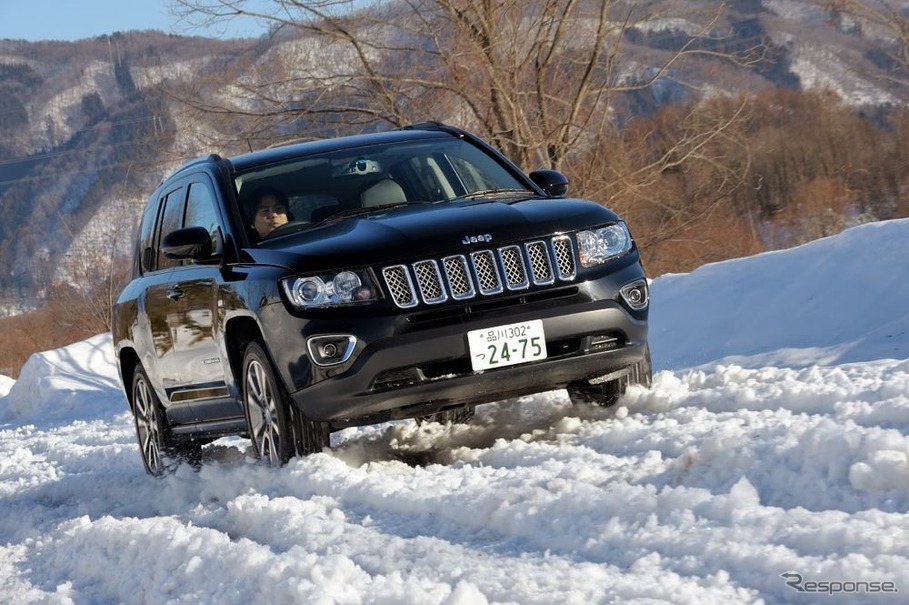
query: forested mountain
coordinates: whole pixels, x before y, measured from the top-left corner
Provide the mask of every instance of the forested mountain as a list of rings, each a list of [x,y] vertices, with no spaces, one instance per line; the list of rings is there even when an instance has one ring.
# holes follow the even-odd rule
[[[589,0],[568,17],[571,39],[561,73],[570,74],[571,51],[579,49],[606,24],[618,31],[607,52],[588,66],[610,78],[608,92],[585,104],[599,104],[582,127],[571,122],[571,144],[560,150],[554,145],[515,146],[511,157],[521,163],[549,163],[565,171],[575,184],[573,191],[621,206],[644,245],[650,270],[665,271],[782,245],[806,212],[820,236],[862,218],[885,218],[907,212],[905,171],[909,122],[902,107],[909,97],[899,41],[886,28],[813,3],[790,0],[735,0],[725,7],[711,2],[600,3]],[[460,48],[456,25],[405,39],[414,30],[410,4],[390,1],[377,13],[355,13],[343,20],[344,35],[366,43],[342,48],[335,23],[330,44],[311,16],[298,27],[285,26],[260,39],[227,41],[165,35],[155,31],[125,32],[71,43],[0,40],[0,309],[37,303],[62,282],[97,282],[98,257],[123,254],[142,204],[161,177],[185,160],[208,152],[235,153],[290,138],[387,128],[405,120],[439,119],[472,129],[497,143],[514,141],[466,99],[389,85],[393,77],[357,74],[357,52],[388,73],[422,76],[437,68],[424,60],[431,41]],[[529,32],[536,22],[531,3],[522,4],[515,31]],[[609,138],[584,137],[597,115],[616,130]],[[502,53],[520,43],[504,39],[485,41],[483,48]],[[371,97],[394,93],[388,109],[371,107]],[[528,65],[516,62],[499,77],[516,79]],[[442,9],[420,15],[425,24],[444,16]],[[795,207],[805,212],[786,223],[777,220]],[[462,72],[471,75],[470,55],[465,52]],[[561,81],[544,81],[542,85],[558,91]],[[595,12],[604,6],[612,11],[608,19]],[[611,53],[620,41],[623,54]]]
[[[170,73],[201,74],[212,60],[229,60],[244,50],[248,43],[172,37],[155,32],[129,32],[75,42],[48,42],[0,41],[0,213],[0,290],[8,298],[32,299],[51,282],[65,252],[95,215],[107,216],[112,208],[122,215],[124,206],[134,210],[167,170],[180,161],[171,102],[163,95],[153,74],[165,67]]]

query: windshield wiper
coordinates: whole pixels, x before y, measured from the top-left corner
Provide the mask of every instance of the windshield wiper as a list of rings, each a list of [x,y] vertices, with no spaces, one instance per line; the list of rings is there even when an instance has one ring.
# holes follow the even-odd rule
[[[465,199],[470,200],[485,197],[500,195],[505,195],[512,196],[518,194],[523,196],[534,197],[534,192],[526,189],[510,188],[493,188],[489,189],[469,192],[451,199],[447,201],[453,201]]]

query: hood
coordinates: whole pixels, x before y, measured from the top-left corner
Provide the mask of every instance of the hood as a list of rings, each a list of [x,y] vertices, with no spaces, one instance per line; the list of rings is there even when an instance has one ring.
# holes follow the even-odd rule
[[[372,265],[383,265],[501,246],[511,243],[603,225],[618,220],[615,213],[594,202],[574,199],[532,199],[518,202],[492,201],[469,201],[442,205],[416,204],[349,218],[265,241],[259,247],[245,250],[255,262],[283,266],[300,273],[317,273],[334,269]]]

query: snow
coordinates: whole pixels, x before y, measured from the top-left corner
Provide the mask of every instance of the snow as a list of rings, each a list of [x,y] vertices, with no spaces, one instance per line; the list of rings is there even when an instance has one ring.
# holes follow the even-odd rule
[[[0,375],[0,397],[6,396],[12,387],[15,382],[12,378]]]
[[[31,144],[37,150],[56,143],[48,142],[48,127],[52,124],[54,135],[57,141],[66,141],[85,126],[86,119],[82,105],[84,98],[89,95],[95,93],[99,95],[105,107],[110,107],[116,104],[120,94],[110,62],[97,60],[89,62],[80,69],[77,82],[73,82],[68,78],[53,78],[48,88],[55,91],[54,95],[45,103],[31,110],[29,122],[31,134]]]
[[[16,382],[0,378],[0,447],[0,601],[7,603],[398,603],[464,605],[491,603],[898,603],[909,586],[909,291],[908,219],[864,225],[798,248],[704,266],[691,273],[654,279],[651,337],[656,372],[652,389],[633,387],[613,409],[572,408],[562,390],[481,407],[471,425],[451,426],[407,422],[344,430],[334,436],[332,449],[274,470],[252,462],[240,438],[208,445],[201,470],[184,467],[162,481],[145,476],[106,335],[31,357]],[[786,582],[823,592],[802,594]]]
[[[854,66],[843,60],[843,50],[835,47],[801,43],[793,50],[790,71],[798,77],[804,90],[834,91],[846,104],[857,106],[898,106],[903,104],[902,100],[882,87],[880,79],[872,79]]]
[[[827,365],[886,358],[909,359],[909,296],[904,277],[909,274],[909,261],[905,237],[909,223],[901,220],[872,223],[789,250],[768,253],[744,259],[704,266],[687,275],[665,275],[654,283],[651,335],[655,367],[675,368],[730,358],[739,364],[799,367],[814,363]]]
[[[824,25],[829,19],[829,12],[825,6],[797,0],[762,0],[762,4],[765,9],[783,18],[787,21],[798,24],[803,27],[818,26]]]

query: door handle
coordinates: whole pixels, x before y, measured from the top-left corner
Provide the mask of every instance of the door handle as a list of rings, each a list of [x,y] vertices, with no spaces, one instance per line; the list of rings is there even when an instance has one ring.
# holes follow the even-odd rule
[[[167,289],[166,294],[167,298],[173,301],[177,301],[185,295],[185,291],[178,286],[174,286]]]

